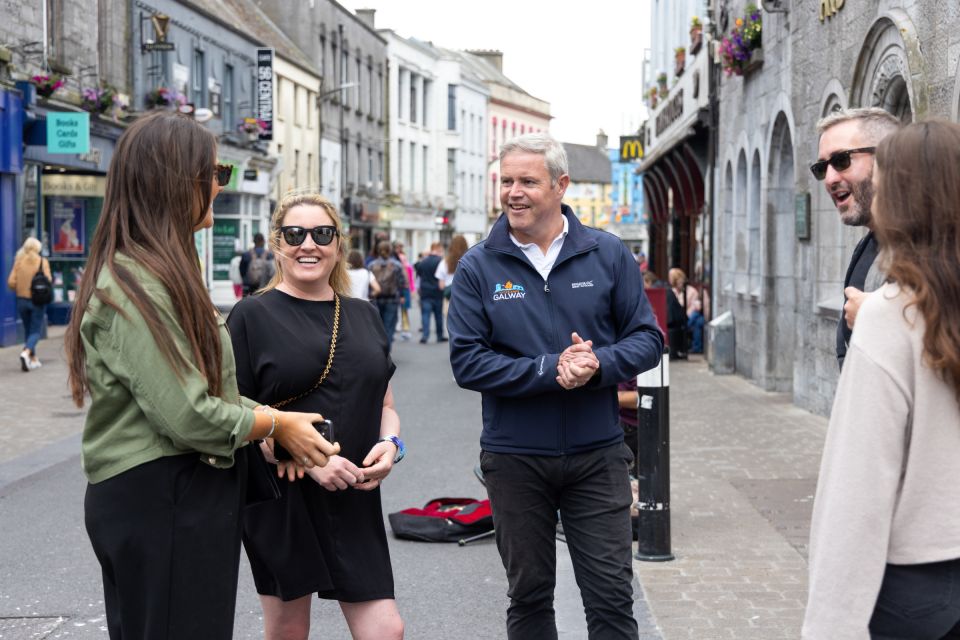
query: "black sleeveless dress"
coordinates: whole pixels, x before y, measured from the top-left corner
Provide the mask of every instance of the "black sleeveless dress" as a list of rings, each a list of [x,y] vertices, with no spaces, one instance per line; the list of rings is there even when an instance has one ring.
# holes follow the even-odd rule
[[[329,492],[308,477],[295,482],[280,481],[281,497],[246,509],[243,540],[259,593],[292,600],[314,592],[323,598],[357,602],[394,597],[394,584],[378,488],[370,492],[351,489]],[[273,404],[303,393],[315,384],[327,364],[334,313],[334,302],[307,301],[274,290],[238,301],[228,319],[237,366],[237,377],[240,394],[263,404]],[[379,438],[383,398],[395,367],[389,355],[385,333],[377,309],[367,301],[341,297],[340,327],[332,369],[318,390],[288,405],[284,410],[320,413],[333,421],[342,456],[359,466]]]

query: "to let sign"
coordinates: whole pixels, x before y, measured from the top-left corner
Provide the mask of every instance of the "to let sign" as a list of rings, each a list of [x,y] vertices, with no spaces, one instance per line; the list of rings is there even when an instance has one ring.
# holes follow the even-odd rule
[[[89,113],[72,113],[48,112],[46,120],[47,125],[47,152],[57,154],[84,154],[90,151],[90,126]]]

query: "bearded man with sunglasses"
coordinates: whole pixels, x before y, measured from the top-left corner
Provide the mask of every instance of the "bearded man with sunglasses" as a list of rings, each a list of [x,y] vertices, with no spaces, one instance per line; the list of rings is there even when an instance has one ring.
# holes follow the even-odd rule
[[[882,285],[885,278],[875,263],[878,247],[872,228],[871,208],[873,196],[872,180],[875,148],[884,138],[898,130],[901,121],[881,108],[860,108],[838,111],[823,118],[816,126],[820,135],[818,160],[810,166],[815,179],[822,181],[840,215],[841,221],[848,226],[866,226],[868,231],[855,248],[844,279],[844,304],[837,331],[837,350],[838,364],[842,368],[857,312],[866,294]]]

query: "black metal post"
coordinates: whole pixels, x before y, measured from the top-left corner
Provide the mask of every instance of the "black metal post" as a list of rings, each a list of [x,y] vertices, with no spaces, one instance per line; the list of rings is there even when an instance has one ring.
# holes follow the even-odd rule
[[[637,552],[635,558],[642,561],[661,562],[675,559],[671,549],[670,518],[669,401],[669,348],[665,347],[664,353],[658,366],[638,376],[638,419],[637,442],[638,508],[639,514]]]

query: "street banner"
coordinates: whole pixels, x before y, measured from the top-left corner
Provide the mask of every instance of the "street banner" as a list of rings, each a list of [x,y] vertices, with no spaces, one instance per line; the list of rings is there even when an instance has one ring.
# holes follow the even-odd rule
[[[263,123],[259,136],[259,140],[272,140],[274,99],[273,65],[274,49],[270,48],[257,48],[257,119]]]

